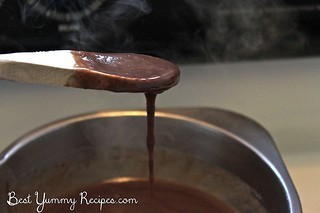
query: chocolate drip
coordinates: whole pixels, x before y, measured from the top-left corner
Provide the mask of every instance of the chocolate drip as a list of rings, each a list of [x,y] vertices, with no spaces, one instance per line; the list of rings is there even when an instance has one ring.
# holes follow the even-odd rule
[[[76,62],[75,68],[77,71],[70,81],[71,86],[84,88],[110,90],[116,92],[141,92],[145,93],[147,105],[147,136],[146,143],[148,151],[149,178],[152,195],[153,193],[154,174],[153,161],[153,151],[155,142],[154,135],[154,125],[155,103],[157,94],[174,86],[178,83],[180,71],[177,66],[165,60],[151,56],[127,53],[98,53],[78,51],[73,51],[72,54]]]
[[[147,129],[146,144],[148,152],[149,182],[152,197],[154,197],[154,165],[153,158],[155,139],[154,131],[155,103],[157,94],[158,94],[178,84],[180,72],[177,66],[165,60],[150,56],[137,54],[121,53],[105,53],[79,52],[73,51],[72,53],[76,63],[75,68],[76,72],[69,81],[69,86],[84,88],[107,90],[117,92],[144,92],[146,99],[147,123]]]
[[[151,190],[152,196],[154,193],[153,189],[154,179],[154,166],[153,157],[155,141],[154,130],[154,122],[155,110],[155,106],[156,94],[154,93],[146,93],[145,96],[146,96],[147,108],[147,141],[146,141],[148,152],[148,157],[149,175],[149,179]]]

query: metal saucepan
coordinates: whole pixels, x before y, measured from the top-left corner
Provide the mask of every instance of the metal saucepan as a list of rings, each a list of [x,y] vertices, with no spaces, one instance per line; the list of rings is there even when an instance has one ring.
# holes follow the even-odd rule
[[[156,178],[176,181],[196,188],[213,195],[224,201],[241,212],[267,212],[298,213],[302,211],[297,193],[278,152],[268,133],[256,123],[249,119],[237,114],[222,110],[198,108],[160,110],[156,115],[156,125],[155,172]],[[7,203],[8,193],[12,191],[18,194],[31,194],[36,191],[56,195],[64,194],[83,186],[118,177],[148,178],[147,155],[145,143],[146,125],[145,111],[116,111],[114,112],[101,112],[77,116],[52,123],[34,131],[20,138],[3,152],[0,156],[0,203],[2,211],[9,212],[21,212],[18,208],[25,208],[27,204],[10,207]]]

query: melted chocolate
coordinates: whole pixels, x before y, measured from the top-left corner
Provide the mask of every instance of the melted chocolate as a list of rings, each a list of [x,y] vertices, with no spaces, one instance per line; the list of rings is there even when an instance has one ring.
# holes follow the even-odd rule
[[[81,88],[96,89],[107,90],[117,92],[152,92],[159,93],[172,87],[178,83],[180,71],[177,66],[165,60],[155,57],[145,55],[128,53],[98,53],[78,51],[71,51],[76,63],[75,68],[76,71],[66,86],[69,86]]]
[[[155,104],[156,94],[168,89],[178,84],[180,72],[177,66],[165,60],[151,56],[127,53],[100,53],[77,51],[71,51],[76,63],[75,66],[76,71],[69,82],[69,86],[84,88],[107,90],[117,92],[141,92],[145,93],[147,104],[147,143],[149,162],[149,177],[152,194],[153,192],[154,173],[153,162],[153,151],[155,142],[154,137],[154,124]]]
[[[147,104],[147,138],[146,143],[148,151],[148,156],[149,176],[149,180],[151,188],[151,192],[153,196],[154,190],[153,191],[154,176],[154,171],[153,154],[155,142],[154,131],[154,124],[155,106],[156,94],[152,93],[146,93],[145,96],[146,96]]]
[[[99,184],[85,188],[80,189],[69,195],[61,196],[64,198],[75,198],[79,201],[75,206],[75,212],[111,212],[134,213],[146,212],[163,213],[163,212],[170,213],[182,212],[187,213],[201,212],[206,213],[233,213],[237,212],[228,204],[214,197],[193,188],[166,181],[155,181],[154,188],[154,196],[150,196],[148,192],[149,188],[148,182],[143,180],[131,180],[127,181],[117,181]],[[79,193],[84,191],[87,192],[87,198],[112,198],[116,201],[120,198],[134,198],[137,203],[123,204],[104,204],[101,211],[100,210],[100,204],[85,205],[84,203],[80,204]],[[60,204],[50,205],[49,203],[44,211],[49,213],[54,212],[68,212],[71,204]]]

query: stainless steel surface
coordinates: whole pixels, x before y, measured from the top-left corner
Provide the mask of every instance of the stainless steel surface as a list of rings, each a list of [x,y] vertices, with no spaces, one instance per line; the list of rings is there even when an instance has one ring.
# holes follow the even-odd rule
[[[280,154],[271,136],[261,125],[249,118],[233,112],[220,109],[206,108],[177,108],[175,109],[169,109],[168,112],[185,115],[191,117],[202,120],[231,133],[245,143],[249,144],[250,149],[254,150],[259,157],[263,159],[266,164],[273,170],[274,174],[278,175],[288,196],[289,208],[294,212],[302,211],[299,197]],[[261,185],[260,180],[256,184],[255,188],[259,188],[259,190],[266,190],[272,201],[272,197],[277,200],[273,195],[269,194],[268,190],[268,186]],[[249,168],[249,172],[252,172],[252,177],[256,176],[256,172]]]
[[[262,204],[269,212],[301,212],[301,207],[296,192],[283,163],[269,135],[256,123],[242,116],[222,110],[204,109],[196,109],[177,109],[168,111],[190,116],[187,117],[175,114],[158,113],[156,121],[156,174],[158,178],[178,180],[214,194],[234,205],[244,212],[256,212],[258,208],[263,212]],[[89,114],[64,120],[39,129],[21,138],[2,153],[0,160],[0,174],[7,174],[7,180],[1,179],[1,194],[8,189],[35,190],[41,188],[56,193],[66,190],[76,189],[80,185],[120,176],[147,177],[145,138],[145,119],[144,112],[132,111],[124,112],[106,112]]]

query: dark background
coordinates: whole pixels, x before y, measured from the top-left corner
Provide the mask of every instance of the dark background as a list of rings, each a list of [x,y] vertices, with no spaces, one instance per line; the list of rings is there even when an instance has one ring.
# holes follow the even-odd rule
[[[320,6],[316,1],[300,1],[296,0],[276,1],[250,0],[243,2],[232,0],[217,1],[205,0],[137,0],[130,1],[122,0],[79,0],[75,1],[61,0],[0,0],[0,53],[63,49],[71,49],[104,52],[135,52],[158,56],[174,61],[187,63],[194,62],[249,60],[296,57],[314,56],[320,53],[319,47]]]

